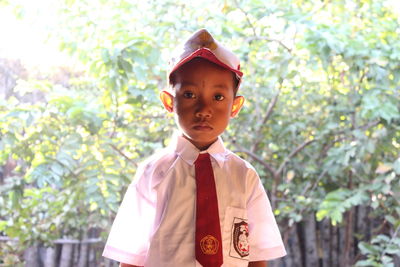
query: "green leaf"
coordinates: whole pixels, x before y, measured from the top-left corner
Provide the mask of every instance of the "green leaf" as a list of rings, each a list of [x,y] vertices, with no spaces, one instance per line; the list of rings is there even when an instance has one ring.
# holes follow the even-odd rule
[[[102,49],[101,52],[102,59],[105,64],[107,64],[111,61],[110,59],[110,55],[108,50],[106,49]]]
[[[381,117],[390,123],[392,120],[400,118],[400,114],[398,109],[396,105],[395,105],[390,102],[387,102],[380,106],[380,108],[379,113]]]
[[[396,224],[400,223],[400,220],[395,219],[392,215],[386,215],[385,218],[388,222],[395,226]]]
[[[347,189],[341,188],[327,194],[325,198],[319,206],[316,216],[318,221],[320,221],[326,217],[331,218],[333,224],[340,223],[343,218],[342,214],[347,210],[354,206],[360,205],[369,199],[368,195],[365,191],[361,190],[357,190],[353,191]]]
[[[362,253],[362,254],[366,255],[371,254],[379,254],[381,250],[377,247],[373,245],[369,244],[365,242],[360,242],[358,246],[358,247]]]
[[[7,225],[7,221],[3,220],[0,220],[0,232],[6,231],[5,230]]]
[[[386,253],[394,255],[399,255],[400,253],[400,247],[396,245],[392,244],[391,246],[390,244],[386,247],[385,251]]]
[[[57,163],[53,163],[55,164],[52,164],[50,168],[55,174],[59,176],[63,176],[64,172],[64,168],[60,165]]]
[[[360,267],[366,266],[369,267],[374,266],[378,266],[383,267],[381,266],[373,260],[371,259],[366,259],[368,260],[364,260],[358,261],[355,265],[355,266]]]
[[[400,158],[397,158],[393,164],[393,168],[396,174],[399,175],[400,175]]]

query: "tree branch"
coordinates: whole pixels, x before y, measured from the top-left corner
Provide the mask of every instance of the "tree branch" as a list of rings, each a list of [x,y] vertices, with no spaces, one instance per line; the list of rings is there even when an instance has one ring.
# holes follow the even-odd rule
[[[236,7],[244,14],[247,21],[253,32],[253,35],[256,37],[257,36],[256,29],[253,24],[250,20],[248,13],[240,6],[237,0],[235,0]]]
[[[325,175],[327,173],[327,169],[324,169],[321,174],[320,174],[316,180],[312,185],[310,191],[313,191],[315,187],[319,182]],[[307,193],[310,187],[310,184],[308,184],[304,189],[301,194],[303,196]]]
[[[253,41],[254,40],[263,40],[271,42],[276,42],[285,49],[291,54],[293,50],[286,45],[280,40],[272,38],[271,38],[264,36],[255,36],[253,37],[246,38],[246,41],[249,42]]]
[[[311,140],[308,140],[304,142],[292,151],[285,159],[281,164],[276,172],[281,173],[286,164],[290,161],[289,160],[302,150],[307,146],[315,141],[315,139]]]
[[[114,150],[127,160],[131,163],[135,165],[136,167],[137,165],[137,163],[131,159],[119,149],[114,145],[113,144],[109,144]]]
[[[253,146],[251,150],[253,153],[258,150],[258,147],[261,141],[262,141],[260,132],[261,132],[262,127],[264,126],[269,119],[272,114],[273,110],[276,105],[278,98],[280,94],[280,90],[278,90],[278,91],[270,102],[267,108],[266,114],[259,129],[257,133],[257,137]]]
[[[263,159],[262,158],[251,151],[244,148],[238,147],[237,148],[234,152],[237,153],[244,153],[246,154],[261,164],[270,172],[273,177],[275,173],[275,169],[271,166]]]
[[[332,135],[334,138],[333,142],[331,143],[325,143],[320,153],[320,157],[318,158],[324,158],[327,152],[336,142],[340,142],[341,141],[346,140],[346,136],[338,137],[340,138],[335,139],[336,136],[339,135],[345,134],[347,130],[343,130],[336,132],[332,133]],[[364,131],[379,124],[381,122],[378,120],[376,120],[360,126],[354,129],[356,130],[360,129]]]

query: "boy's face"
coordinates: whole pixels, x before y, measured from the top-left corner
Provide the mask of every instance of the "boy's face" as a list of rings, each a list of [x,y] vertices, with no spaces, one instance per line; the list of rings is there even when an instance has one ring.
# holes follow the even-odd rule
[[[165,91],[161,93],[160,97],[166,109],[171,112],[174,112],[177,123],[186,138],[201,150],[207,149],[227,127],[229,120],[237,114],[242,106],[244,101],[243,96],[234,96],[234,84],[232,72],[206,60],[200,58],[189,61],[174,73],[174,96]]]

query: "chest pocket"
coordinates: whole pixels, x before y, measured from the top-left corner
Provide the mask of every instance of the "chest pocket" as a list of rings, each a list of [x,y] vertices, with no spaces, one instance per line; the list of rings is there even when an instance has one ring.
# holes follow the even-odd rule
[[[223,240],[224,254],[224,267],[242,267],[248,266],[249,258],[249,254],[251,249],[249,245],[248,238],[249,233],[248,228],[248,223],[246,211],[245,209],[237,208],[228,206],[226,209],[225,214],[224,224],[222,236]]]

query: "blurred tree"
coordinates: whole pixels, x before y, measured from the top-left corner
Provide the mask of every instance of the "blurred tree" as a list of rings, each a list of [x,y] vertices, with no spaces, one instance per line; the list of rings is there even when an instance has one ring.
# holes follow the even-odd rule
[[[300,0],[260,1],[204,1],[194,2],[172,1],[85,1],[63,0],[58,11],[59,24],[51,26],[51,38],[59,40],[61,49],[79,59],[86,68],[85,73],[70,81],[69,86],[61,86],[48,81],[25,80],[14,89],[21,95],[37,90],[46,92],[45,103],[26,104],[13,97],[0,103],[0,163],[4,164],[10,159],[18,161],[18,166],[1,187],[0,231],[11,237],[18,237],[21,246],[41,242],[50,242],[61,235],[79,239],[88,228],[100,228],[107,232],[123,195],[136,170],[136,164],[156,150],[166,145],[175,126],[171,117],[163,111],[158,100],[158,91],[166,86],[167,61],[174,47],[196,29],[204,26],[240,56],[245,77],[240,92],[248,99],[238,118],[233,120],[224,138],[230,148],[254,164],[260,173],[280,223],[289,255],[280,262],[290,266],[393,266],[399,262],[400,245],[399,230],[400,224],[399,191],[400,161],[400,70],[399,11],[392,6],[392,1],[353,0],[333,1]],[[23,13],[24,5],[8,3],[19,14]]]

